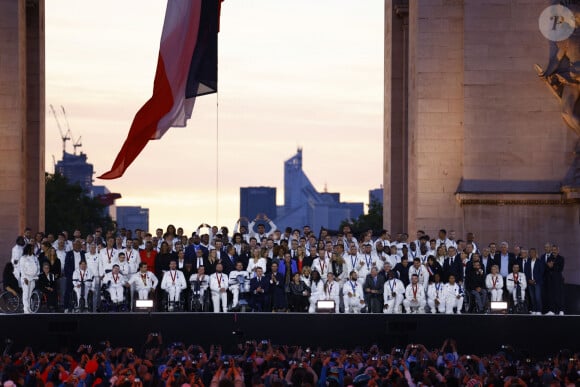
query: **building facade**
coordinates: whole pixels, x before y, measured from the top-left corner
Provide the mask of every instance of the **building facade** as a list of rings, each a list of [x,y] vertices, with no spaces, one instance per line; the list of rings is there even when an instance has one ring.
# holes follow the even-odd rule
[[[384,205],[384,196],[383,198],[384,192],[384,190],[381,186],[381,188],[373,189],[374,190],[369,190],[369,204],[373,202],[376,202],[382,204],[380,205]]]
[[[55,173],[59,173],[67,178],[68,182],[72,184],[78,183],[83,189],[83,191],[90,193],[92,188],[94,170],[93,165],[87,162],[87,155],[81,152],[79,155],[63,152],[63,158],[57,162],[55,166]]]
[[[240,187],[240,218],[246,217],[251,220],[255,218],[259,214],[264,214],[270,218],[275,219],[277,215],[276,208],[276,187]]]
[[[123,228],[130,230],[140,229],[141,230],[149,230],[149,209],[138,206],[116,206],[116,220],[118,229]]]
[[[475,1],[385,0],[384,204],[384,226],[394,232],[405,231],[412,234],[419,228],[434,236],[439,228],[454,229],[460,239],[468,232],[474,232],[479,243],[485,245],[492,241],[542,248],[545,241],[558,244],[563,255],[573,257],[580,251],[580,208],[578,188],[570,185],[569,176],[577,174],[577,135],[562,121],[562,106],[538,76],[534,63],[546,68],[552,43],[543,36],[538,26],[539,15],[551,2],[543,0],[527,0],[509,1],[481,0]],[[568,258],[566,281],[580,284],[580,261]]]
[[[363,203],[349,203],[341,202],[339,193],[318,192],[314,187],[303,170],[302,148],[299,148],[296,154],[284,162],[284,195],[285,201],[283,206],[278,206],[276,222],[278,227],[284,227],[301,228],[305,225],[309,225],[315,232],[322,228],[336,229],[343,220],[356,218],[365,212]]]

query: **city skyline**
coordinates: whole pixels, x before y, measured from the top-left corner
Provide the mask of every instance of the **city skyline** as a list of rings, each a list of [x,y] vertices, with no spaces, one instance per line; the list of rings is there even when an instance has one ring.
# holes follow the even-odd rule
[[[283,187],[282,163],[301,145],[307,152],[305,166],[316,188],[321,191],[326,184],[332,192],[340,192],[344,201],[368,201],[368,189],[382,184],[383,60],[383,3],[376,0],[363,5],[344,1],[296,2],[249,0],[243,3],[228,1],[223,2],[219,43],[219,94],[199,98],[187,128],[172,128],[160,141],[152,141],[120,180],[94,182],[124,196],[116,204],[141,206],[150,208],[150,228],[164,227],[171,222],[191,232],[200,222],[231,226],[239,216],[239,187],[261,185]],[[106,1],[88,6],[69,1],[46,4],[46,104],[64,105],[73,134],[83,138],[82,151],[88,155],[88,162],[94,164],[96,175],[108,170],[122,144],[135,113],[150,98],[166,1]],[[47,109],[46,134],[46,170],[52,174],[52,157],[60,158],[62,145],[55,121]],[[216,176],[216,127],[219,134],[219,176]],[[277,204],[283,203],[283,191],[278,191]]]

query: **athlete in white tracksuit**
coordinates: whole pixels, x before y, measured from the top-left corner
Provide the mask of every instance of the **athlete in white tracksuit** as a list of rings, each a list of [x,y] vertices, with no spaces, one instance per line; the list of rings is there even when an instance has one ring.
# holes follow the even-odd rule
[[[114,242],[115,242],[114,238],[109,238],[107,241],[107,246],[101,249],[99,253],[100,256],[99,261],[99,275],[102,279],[106,273],[110,273],[114,264],[118,263],[118,251],[114,247]]]
[[[177,264],[175,260],[170,260],[169,270],[165,272],[162,280],[161,287],[168,295],[169,307],[170,311],[173,306],[172,303],[176,303],[180,301],[180,296],[182,291],[187,288],[187,284],[183,272],[177,269]]]
[[[87,269],[94,275],[93,282],[93,289],[100,289],[100,256],[97,250],[97,246],[94,242],[89,245],[89,251],[85,255],[85,259],[87,263]],[[93,301],[96,301],[96,294],[94,294]]]
[[[137,273],[137,268],[136,259],[131,262],[127,261],[126,257],[124,252],[120,252],[118,255],[118,259],[117,264],[119,265],[120,269],[120,273],[124,275],[127,278],[131,278],[133,274]]]
[[[109,292],[111,299],[112,303],[121,303],[124,298],[124,288],[127,283],[127,279],[120,273],[119,265],[115,264],[112,267],[112,271],[106,274],[103,279],[103,283],[108,285],[107,291]]]
[[[38,260],[34,254],[34,245],[26,245],[23,250],[23,254],[20,258],[19,262],[20,280],[22,288],[22,301],[24,309],[24,313],[31,313],[30,304],[30,298],[35,287],[35,283],[38,278],[40,271]]]
[[[216,272],[210,275],[209,282],[209,286],[211,293],[213,308],[215,313],[227,311],[227,292],[229,279],[227,275],[222,272],[223,268],[222,264],[218,263],[216,266]]]
[[[486,277],[486,286],[490,295],[490,299],[492,302],[503,301],[503,288],[504,284],[503,277],[499,273],[499,268],[496,264],[491,267],[491,272]]]
[[[158,284],[158,279],[153,272],[148,271],[147,263],[141,262],[139,265],[139,270],[137,273],[133,274],[129,281],[130,284],[133,285],[138,294],[138,300],[145,300],[149,299],[150,292],[156,289]]]
[[[429,273],[424,265],[421,264],[420,258],[414,258],[413,265],[409,267],[409,282],[411,282],[411,277],[416,274],[418,278],[418,283],[423,287],[425,291],[427,291],[429,279]]]
[[[232,293],[232,309],[238,306],[239,300],[239,296],[240,290],[244,291],[244,287],[247,281],[249,281],[249,276],[247,271],[243,270],[243,263],[240,261],[236,262],[235,270],[231,271],[229,274],[228,290]]]
[[[514,263],[511,274],[510,272],[506,278],[506,287],[509,293],[512,295],[514,302],[517,302],[518,296],[518,290],[517,286],[519,285],[520,288],[519,293],[522,303],[525,299],[525,291],[527,286],[527,282],[526,277],[524,273],[519,271],[519,265]]]
[[[437,312],[441,313],[445,313],[445,309],[444,288],[445,284],[440,281],[440,276],[438,272],[434,276],[434,282],[430,283],[427,290],[427,304],[429,305],[430,311],[433,314]]]
[[[204,296],[209,286],[209,275],[205,274],[205,266],[199,266],[197,272],[191,275],[189,280],[191,285],[192,292],[197,292],[199,288],[199,296],[200,300],[204,300]]]
[[[339,313],[340,301],[340,283],[336,281],[333,273],[329,272],[327,275],[327,280],[324,286],[324,293],[323,300],[330,300],[334,301],[335,305],[335,313]]]
[[[353,313],[358,314],[365,305],[363,287],[358,281],[358,274],[355,269],[350,272],[349,280],[346,281],[343,286],[343,301],[345,308],[345,313]]]
[[[395,277],[395,273],[392,271],[388,271],[388,279],[385,283],[383,297],[384,295],[384,304],[383,313],[388,314],[397,314],[401,312],[401,306],[404,300],[405,292],[405,288],[403,282]]]
[[[94,282],[94,276],[92,272],[87,268],[87,262],[83,259],[79,264],[79,268],[74,271],[72,276],[73,288],[76,296],[77,304],[77,308],[80,304],[81,297],[84,301],[84,307],[87,308],[88,306],[88,299],[89,293],[93,290]],[[84,285],[84,294],[83,291],[83,283]]]
[[[355,245],[353,244],[350,248],[349,253],[344,255],[343,257],[345,261],[348,273],[351,273],[352,271],[356,271],[359,284],[362,286],[364,283],[367,273],[368,275],[368,270],[366,270],[363,257],[359,254]]]
[[[455,282],[455,276],[450,274],[448,281],[449,281],[444,287],[445,311],[446,314],[453,314],[455,307],[457,310],[457,314],[461,314],[461,310],[463,306],[464,296],[464,291],[463,287]]]
[[[324,283],[322,280],[318,271],[313,271],[311,275],[311,282],[310,286],[311,290],[311,294],[309,299],[310,303],[309,308],[309,313],[314,313],[316,309],[316,305],[318,300],[324,299]]]
[[[319,258],[315,258],[312,265],[312,270],[315,270],[319,272],[322,280],[325,282],[327,277],[327,275],[330,270],[330,262],[329,258],[322,254]]]
[[[411,283],[407,287],[405,293],[405,299],[403,302],[407,314],[413,313],[424,313],[424,309],[426,304],[425,289],[420,283],[419,285],[419,279],[418,275],[411,275]]]

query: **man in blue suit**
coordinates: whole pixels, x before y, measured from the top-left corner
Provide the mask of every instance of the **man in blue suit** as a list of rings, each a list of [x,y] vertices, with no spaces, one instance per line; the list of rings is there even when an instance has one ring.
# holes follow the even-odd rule
[[[279,265],[277,261],[273,261],[270,268],[270,271],[267,275],[269,280],[269,287],[271,299],[271,305],[272,311],[285,311],[287,307],[287,301],[286,297],[284,281],[284,277],[279,271]]]
[[[237,260],[237,256],[234,245],[228,245],[226,249],[226,254],[222,254],[221,257],[221,262],[223,266],[223,272],[228,275],[231,271],[235,270],[236,263],[238,259]]]
[[[528,283],[527,289],[528,289],[531,306],[530,310],[532,315],[542,315],[542,288],[545,269],[545,265],[542,259],[538,258],[538,254],[536,248],[531,248],[529,251],[529,259],[527,259],[524,265],[524,273]]]
[[[250,301],[250,305],[254,311],[260,312],[265,311],[269,300],[268,297],[269,285],[269,281],[264,274],[262,268],[258,266],[256,269],[256,276],[250,280],[250,292],[251,296]]]

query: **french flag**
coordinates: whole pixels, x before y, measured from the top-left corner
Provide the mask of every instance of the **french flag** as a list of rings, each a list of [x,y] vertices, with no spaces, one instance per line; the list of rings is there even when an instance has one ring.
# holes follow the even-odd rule
[[[217,91],[217,38],[221,0],[168,0],[161,40],[152,96],[136,114],[126,139],[110,171],[98,177],[102,179],[115,179],[121,177],[129,166],[144,148],[149,140],[159,139],[172,127],[185,127],[192,113],[196,96],[214,93]]]

